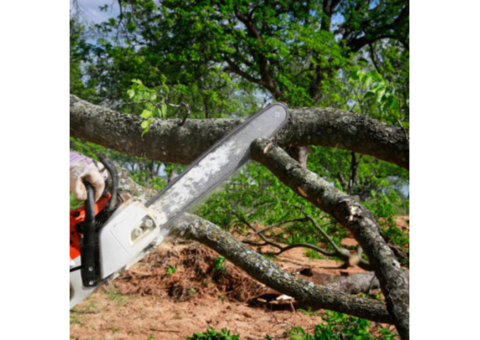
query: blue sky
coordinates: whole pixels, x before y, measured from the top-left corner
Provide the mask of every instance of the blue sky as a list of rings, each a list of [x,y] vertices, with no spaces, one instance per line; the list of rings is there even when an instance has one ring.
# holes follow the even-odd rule
[[[115,17],[119,14],[119,10],[118,3],[112,0],[78,0],[77,2],[80,8],[81,18],[87,22],[92,22],[99,23],[104,21],[111,17]],[[104,5],[108,5],[108,11],[100,11],[99,7]],[[73,9],[73,0],[70,0],[70,8]]]

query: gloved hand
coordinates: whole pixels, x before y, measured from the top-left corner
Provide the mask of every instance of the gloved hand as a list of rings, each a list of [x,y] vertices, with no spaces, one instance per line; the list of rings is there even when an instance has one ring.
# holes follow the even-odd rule
[[[95,193],[95,203],[101,197],[105,188],[105,181],[104,177],[94,163],[90,164],[83,161],[78,161],[70,166],[70,190],[74,193],[77,200],[80,201],[85,201],[87,198],[87,193],[85,185],[83,184],[83,180],[87,181],[93,186]]]

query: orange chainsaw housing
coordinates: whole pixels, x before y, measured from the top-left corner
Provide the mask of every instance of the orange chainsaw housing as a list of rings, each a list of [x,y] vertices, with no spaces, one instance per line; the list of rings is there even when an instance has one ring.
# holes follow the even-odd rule
[[[85,208],[86,207],[82,206],[76,209],[75,209],[70,212],[70,261],[80,256],[80,242],[81,234],[77,231],[76,226],[85,220]],[[101,197],[98,202],[95,203],[95,216],[103,210],[107,206],[112,196],[109,192],[108,194]]]

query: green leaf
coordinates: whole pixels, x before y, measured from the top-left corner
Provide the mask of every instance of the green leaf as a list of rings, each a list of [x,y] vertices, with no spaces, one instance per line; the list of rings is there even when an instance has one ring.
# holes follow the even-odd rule
[[[164,120],[165,118],[166,120],[167,110],[167,105],[165,104],[161,104],[161,114]]]
[[[386,90],[387,89],[383,88],[381,89],[377,92],[377,96],[376,101],[379,102],[381,101],[386,91]]]
[[[372,98],[373,98],[377,95],[376,94],[374,91],[370,90],[368,91],[367,92],[364,97],[365,100]]]
[[[129,98],[133,98],[135,95],[135,91],[132,89],[131,89],[127,91],[127,93],[129,96]]]
[[[152,112],[148,110],[143,110],[143,111],[140,116],[142,118],[148,118],[152,116]],[[146,121],[142,122],[142,125],[144,122]]]
[[[368,87],[373,83],[373,77],[369,76],[367,76],[365,80],[365,84],[364,82],[365,87],[369,88]]]

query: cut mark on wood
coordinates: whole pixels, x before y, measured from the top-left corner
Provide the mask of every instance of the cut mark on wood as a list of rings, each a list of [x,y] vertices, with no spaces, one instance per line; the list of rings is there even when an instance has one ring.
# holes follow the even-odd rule
[[[273,145],[273,142],[271,142],[267,144],[263,151],[264,154],[266,154],[271,146]]]

